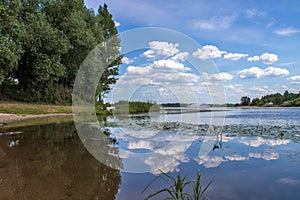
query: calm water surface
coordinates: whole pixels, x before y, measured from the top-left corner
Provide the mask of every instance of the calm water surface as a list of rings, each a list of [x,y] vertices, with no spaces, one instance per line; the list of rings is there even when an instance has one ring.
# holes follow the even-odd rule
[[[186,113],[182,114],[139,115],[121,119],[115,118],[109,118],[105,121],[101,121],[106,131],[96,129],[91,125],[86,125],[85,130],[102,137],[87,137],[85,142],[92,144],[101,144],[101,148],[95,149],[94,153],[101,156],[107,163],[103,164],[93,157],[85,148],[78,136],[73,122],[42,125],[0,130],[0,199],[128,199],[143,199],[152,192],[167,186],[162,179],[157,179],[144,193],[143,191],[155,177],[159,176],[159,169],[175,177],[178,171],[188,175],[191,179],[195,178],[197,171],[201,172],[204,184],[213,179],[212,183],[205,195],[211,199],[300,199],[300,108],[281,109],[277,108],[251,109],[226,109],[226,112],[219,108],[215,108],[217,112]],[[146,153],[142,158],[131,157],[123,152],[135,154]],[[131,169],[138,166],[142,173],[132,173]],[[209,149],[207,153],[203,154],[202,149]],[[163,195],[156,198],[162,199]],[[114,169],[107,166],[114,166]]]

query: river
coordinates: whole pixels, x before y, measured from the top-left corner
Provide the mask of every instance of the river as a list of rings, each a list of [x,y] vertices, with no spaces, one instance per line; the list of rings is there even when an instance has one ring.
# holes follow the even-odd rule
[[[131,199],[143,199],[153,192],[163,188],[167,185],[161,175],[162,171],[174,177],[178,172],[190,179],[195,179],[197,171],[201,172],[203,185],[213,180],[204,196],[214,199],[300,199],[300,108],[261,108],[251,109],[229,108],[207,108],[206,112],[169,113],[155,113],[122,117],[118,116],[110,117],[100,121],[101,126],[93,124],[85,124],[82,130],[76,130],[73,121],[39,125],[0,129],[0,199]],[[167,194],[160,194],[156,199],[168,198]],[[87,133],[84,137],[77,132]]]

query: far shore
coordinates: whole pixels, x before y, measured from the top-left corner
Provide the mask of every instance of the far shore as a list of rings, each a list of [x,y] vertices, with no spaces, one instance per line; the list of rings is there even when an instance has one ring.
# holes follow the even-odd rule
[[[10,114],[0,113],[0,126],[16,122],[32,119],[44,118],[55,117],[71,116],[74,114],[72,113],[61,113],[43,114]]]

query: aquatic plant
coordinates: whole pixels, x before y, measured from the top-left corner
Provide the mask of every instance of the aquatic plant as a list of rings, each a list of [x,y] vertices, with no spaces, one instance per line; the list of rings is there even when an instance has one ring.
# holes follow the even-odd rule
[[[195,180],[191,180],[187,179],[187,175],[183,176],[182,176],[180,172],[177,174],[176,178],[173,177],[162,171],[161,170],[162,175],[157,177],[157,178],[161,178],[167,183],[167,187],[163,188],[152,193],[144,199],[146,200],[150,199],[162,193],[167,193],[170,197],[166,199],[185,200],[198,200],[205,199],[203,196],[206,191],[212,183],[213,179],[205,186],[204,187],[201,183],[201,175],[199,171],[197,172],[197,176]],[[156,178],[144,189],[143,193],[144,192],[148,189],[150,185],[152,185]],[[188,189],[192,189],[192,194],[191,192],[187,192]]]

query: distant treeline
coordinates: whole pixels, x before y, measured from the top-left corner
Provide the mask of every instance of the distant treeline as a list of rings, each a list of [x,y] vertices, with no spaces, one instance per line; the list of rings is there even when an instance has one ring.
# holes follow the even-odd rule
[[[289,91],[285,91],[283,94],[277,93],[264,96],[260,98],[254,98],[251,102],[251,100],[249,97],[245,96],[241,98],[241,104],[237,104],[239,105],[246,106],[274,106],[291,107],[295,107],[300,106],[300,91],[298,94],[292,93],[287,92]]]
[[[127,102],[129,101],[120,101],[114,104],[115,108],[115,113],[129,114],[133,114],[146,113],[150,111],[159,111],[160,109],[159,105],[153,102],[149,102],[133,101]]]
[[[161,106],[166,107],[186,107],[192,104],[186,103],[162,103]]]
[[[31,102],[64,103],[70,103],[71,99],[72,89],[77,72],[81,64],[87,56],[97,45],[105,42],[110,38],[118,33],[113,19],[106,4],[100,6],[97,12],[87,8],[83,0],[53,0],[49,1],[39,0],[0,0],[0,97],[22,101]],[[104,71],[98,85],[95,99],[101,102],[103,95],[110,90],[110,85],[116,82],[115,76],[118,75],[118,66],[121,62],[121,57],[119,54],[120,42],[116,42],[114,46],[110,50],[110,55],[118,58],[112,63],[105,67]]]

